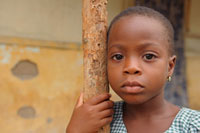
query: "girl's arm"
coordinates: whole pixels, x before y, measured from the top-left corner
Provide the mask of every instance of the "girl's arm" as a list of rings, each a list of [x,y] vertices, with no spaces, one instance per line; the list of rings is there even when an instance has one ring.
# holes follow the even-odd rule
[[[95,96],[88,100],[87,102],[83,103],[83,94],[81,94],[75,107],[70,121],[67,127],[66,132],[69,133],[92,133],[96,132],[102,127],[108,124],[112,121],[112,117],[113,113],[114,113],[113,108],[114,103],[108,99],[112,96],[110,94],[106,93],[105,93],[97,96]]]

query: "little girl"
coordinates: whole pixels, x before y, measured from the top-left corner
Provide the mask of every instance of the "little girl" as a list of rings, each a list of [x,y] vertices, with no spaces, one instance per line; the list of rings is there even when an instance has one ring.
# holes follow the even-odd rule
[[[71,119],[67,128],[67,133],[93,133],[98,131],[103,126],[111,122],[111,133],[158,133],[200,133],[200,112],[186,108],[177,106],[170,103],[164,99],[164,88],[166,81],[170,81],[175,67],[176,57],[173,50],[174,40],[174,32],[171,23],[161,14],[149,8],[137,6],[126,9],[113,19],[108,31],[107,48],[108,46],[107,61],[108,79],[112,89],[124,100],[122,101],[114,103],[109,100],[111,94],[101,94],[90,99],[84,104],[82,99],[83,95],[82,93],[75,108]]]

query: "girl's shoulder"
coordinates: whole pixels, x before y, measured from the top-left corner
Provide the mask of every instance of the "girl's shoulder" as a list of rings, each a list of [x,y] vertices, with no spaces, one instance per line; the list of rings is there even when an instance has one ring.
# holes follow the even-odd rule
[[[183,132],[200,133],[200,111],[195,110],[183,107],[182,107],[178,113],[173,121],[172,125],[169,128],[165,133]],[[115,133],[125,133],[127,132],[125,126],[123,122],[123,109],[124,101],[117,101],[119,102],[115,102],[114,107],[114,111],[113,120],[111,124],[111,131],[113,131]]]
[[[191,109],[190,108],[182,107],[180,111],[180,113],[184,116],[186,116],[194,120],[196,120],[196,118],[200,118],[200,111]],[[200,121],[200,119],[197,120]]]
[[[193,110],[188,108],[182,107],[184,108],[181,108],[179,112],[176,116],[171,126],[167,131],[166,133],[170,133],[170,131],[176,132],[177,131],[185,131],[197,133],[200,132],[200,112],[196,110]]]

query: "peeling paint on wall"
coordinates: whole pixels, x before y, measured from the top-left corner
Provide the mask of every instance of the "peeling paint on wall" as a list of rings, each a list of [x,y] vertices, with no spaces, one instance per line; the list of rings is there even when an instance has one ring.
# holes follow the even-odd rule
[[[8,64],[10,62],[12,49],[11,47],[9,48],[7,48],[5,44],[0,44],[0,62],[4,64]]]
[[[38,47],[30,47],[28,46],[24,49],[27,50],[28,52],[39,53],[40,52],[40,48]]]

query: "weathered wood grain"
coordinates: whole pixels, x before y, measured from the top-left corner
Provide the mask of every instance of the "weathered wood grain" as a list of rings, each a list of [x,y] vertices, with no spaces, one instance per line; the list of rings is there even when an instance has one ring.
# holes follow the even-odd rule
[[[108,88],[107,72],[106,68],[107,64],[106,62],[107,56],[106,58],[107,52],[106,42],[107,22],[107,9],[106,11],[107,0],[83,0],[82,15],[83,30],[82,37],[84,56],[84,101],[88,100],[87,99],[99,94],[106,92],[108,92]],[[102,133],[108,133],[110,129],[109,130],[109,126],[107,126],[102,128],[99,132]]]

